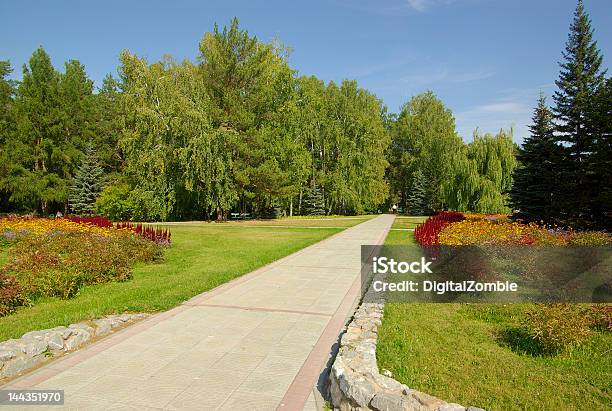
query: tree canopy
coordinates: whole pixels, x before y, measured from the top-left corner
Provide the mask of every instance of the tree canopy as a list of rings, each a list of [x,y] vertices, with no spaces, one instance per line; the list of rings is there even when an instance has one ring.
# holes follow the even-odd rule
[[[264,42],[240,27],[237,18],[222,28],[217,25],[199,41],[197,61],[177,61],[170,56],[151,62],[127,50],[121,52],[117,79],[108,74],[97,91],[79,60],[68,60],[59,72],[42,46],[33,52],[20,81],[8,80],[12,69],[9,62],[0,60],[0,212],[57,212],[91,213],[94,202],[96,211],[115,219],[154,220],[223,219],[236,212],[262,217],[299,214],[352,214],[383,211],[394,203],[411,214],[427,214],[442,210],[502,212],[515,208],[528,217],[603,227],[609,218],[611,143],[612,84],[601,68],[602,61],[586,11],[579,0],[566,47],[551,111],[542,96],[535,110],[529,136],[520,151],[513,141],[512,130],[500,130],[496,135],[475,132],[471,142],[466,143],[457,133],[453,112],[431,91],[411,97],[397,114],[389,114],[382,101],[353,80],[325,82],[313,76],[301,76],[288,62],[288,49],[276,41]],[[98,181],[106,183],[101,192]]]

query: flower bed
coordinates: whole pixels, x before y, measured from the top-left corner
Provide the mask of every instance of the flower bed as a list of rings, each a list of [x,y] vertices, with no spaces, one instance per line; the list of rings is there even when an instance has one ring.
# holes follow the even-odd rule
[[[464,220],[464,216],[463,213],[455,212],[441,212],[427,219],[424,223],[417,226],[414,231],[414,236],[418,243],[424,246],[436,245],[439,244],[439,234],[444,228],[452,223]]]
[[[0,316],[11,314],[17,307],[30,304],[41,297],[73,298],[83,286],[113,281],[124,281],[131,278],[131,266],[137,262],[152,261],[161,257],[162,249],[159,242],[149,240],[130,227],[117,228],[101,219],[75,219],[8,218],[0,220],[0,239],[11,246],[8,252],[8,262],[0,268]],[[169,239],[162,244],[169,244]]]
[[[43,218],[30,218],[20,217],[18,218],[4,218],[0,219],[0,237],[10,241],[22,236],[31,234],[36,235],[41,235],[57,233],[79,233],[96,234],[102,236],[109,236],[113,234],[114,230],[109,230],[109,227],[101,227],[89,222],[74,221],[66,218],[49,219]]]
[[[490,215],[480,214],[442,213],[429,219],[415,230],[415,238],[428,252],[432,252],[432,246],[444,245],[449,246],[491,245],[498,246],[552,246],[559,247],[574,246],[589,247],[608,246],[612,244],[612,236],[604,232],[582,232],[556,227],[547,227],[534,223],[524,224],[510,220],[509,215],[501,214]],[[524,311],[521,329],[516,334],[529,343],[520,343],[530,347],[534,353],[555,354],[572,350],[574,347],[585,344],[593,334],[593,329],[608,332],[612,330],[612,305],[574,304],[539,304]],[[488,265],[483,261],[472,261],[472,266],[466,264],[466,269]],[[475,257],[470,254],[471,260],[477,260],[478,252]]]
[[[429,218],[423,223],[415,228],[414,237],[421,246],[442,245],[456,246],[461,245],[490,244],[562,246],[570,245],[589,246],[603,246],[612,244],[612,237],[609,233],[593,231],[583,232],[555,227],[547,227],[534,223],[524,224],[511,220],[507,214],[475,214],[452,212],[443,212]]]

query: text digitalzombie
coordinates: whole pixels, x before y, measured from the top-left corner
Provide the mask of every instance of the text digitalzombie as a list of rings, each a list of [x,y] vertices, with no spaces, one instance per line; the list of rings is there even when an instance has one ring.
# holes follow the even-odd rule
[[[404,292],[417,292],[421,291],[426,292],[433,292],[440,295],[450,292],[518,292],[518,283],[506,281],[486,282],[480,282],[469,280],[456,282],[452,281],[435,281],[425,280],[421,282],[415,281],[387,282],[378,280],[373,282],[373,288],[375,292],[395,291]]]

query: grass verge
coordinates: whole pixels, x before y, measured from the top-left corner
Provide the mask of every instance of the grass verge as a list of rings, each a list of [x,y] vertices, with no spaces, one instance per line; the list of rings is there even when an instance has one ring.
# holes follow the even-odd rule
[[[393,224],[391,228],[394,229],[413,229],[419,224],[425,221],[427,217],[411,216],[397,216],[395,219]]]
[[[136,266],[131,281],[82,287],[74,298],[67,300],[52,298],[40,298],[33,306],[22,308],[8,316],[0,318],[0,340],[19,337],[28,331],[68,324],[109,314],[128,311],[137,312],[166,310],[202,292],[206,291],[325,238],[342,230],[335,228],[323,228],[316,230],[304,228],[286,229],[258,227],[246,228],[238,226],[200,223],[171,226],[173,245],[167,251],[163,262]],[[356,225],[363,220],[351,220]]]
[[[521,321],[526,311],[533,307],[527,304],[502,305],[430,304],[388,303],[385,307],[385,313],[380,332],[377,350],[378,365],[393,372],[394,378],[411,387],[452,402],[482,407],[491,410],[557,410],[608,409],[612,401],[612,347],[612,333],[597,332],[588,344],[565,354],[554,356],[534,355],[525,351],[519,330]],[[412,231],[390,231],[385,245],[403,245],[414,244]]]

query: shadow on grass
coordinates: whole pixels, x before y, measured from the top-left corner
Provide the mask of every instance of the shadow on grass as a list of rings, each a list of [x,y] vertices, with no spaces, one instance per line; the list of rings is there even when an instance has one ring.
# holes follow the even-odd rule
[[[550,355],[540,343],[532,339],[525,328],[519,327],[510,327],[502,330],[498,333],[497,338],[498,344],[509,348],[514,352],[521,355],[527,355],[535,357],[546,356]]]

